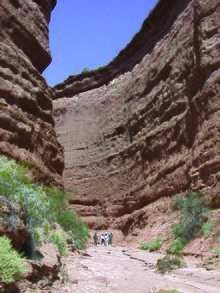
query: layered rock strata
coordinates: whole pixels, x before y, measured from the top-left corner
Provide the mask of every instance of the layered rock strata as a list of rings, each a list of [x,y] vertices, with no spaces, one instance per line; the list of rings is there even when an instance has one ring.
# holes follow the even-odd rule
[[[54,128],[54,121],[52,115],[52,93],[41,74],[51,61],[50,52],[48,46],[48,25],[51,11],[56,4],[56,0],[9,0],[0,2],[0,24],[1,28],[0,33],[0,139],[0,153],[16,159],[30,163],[38,172],[38,179],[48,180],[60,185],[62,182],[62,174],[64,166],[63,153],[63,148],[57,140]]]
[[[76,192],[76,198],[70,201],[92,228],[100,229],[109,227],[120,229],[126,234],[146,223],[145,208],[149,203],[160,198],[199,189],[212,198],[220,188],[220,145],[219,141],[220,111],[220,2],[216,0],[169,0],[161,0],[145,21],[141,30],[121,53],[107,66],[99,70],[78,76],[73,76],[55,87],[54,115],[56,124],[56,129],[65,150],[65,166],[64,179],[66,189]]]

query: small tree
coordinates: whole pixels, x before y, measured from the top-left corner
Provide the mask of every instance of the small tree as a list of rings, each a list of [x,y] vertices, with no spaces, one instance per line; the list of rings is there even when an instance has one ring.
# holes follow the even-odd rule
[[[183,247],[194,237],[201,231],[204,224],[207,220],[207,214],[209,210],[208,205],[208,201],[205,197],[201,192],[191,192],[185,197],[181,197],[177,196],[173,201],[173,208],[180,210],[180,219],[179,223],[173,225],[173,233],[175,237],[175,240],[171,247],[169,252],[176,254],[181,254]]]

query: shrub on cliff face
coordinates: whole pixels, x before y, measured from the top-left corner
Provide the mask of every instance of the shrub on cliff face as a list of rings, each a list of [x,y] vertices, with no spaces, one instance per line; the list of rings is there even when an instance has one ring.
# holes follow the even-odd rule
[[[207,222],[203,224],[202,229],[202,233],[205,238],[208,238],[211,233],[213,229],[213,227],[212,223],[208,222]]]
[[[170,246],[169,252],[173,254],[181,255],[184,247],[189,241],[199,233],[203,233],[206,238],[210,232],[211,226],[206,223],[207,219],[207,214],[209,210],[208,205],[208,201],[202,193],[198,191],[199,192],[192,192],[188,194],[184,197],[177,195],[172,200],[172,206],[173,210],[180,210],[180,219],[179,223],[173,225],[172,230],[173,228],[173,233],[175,237],[174,243]]]
[[[26,224],[31,234],[35,244],[41,245],[49,239],[50,231],[54,229],[56,223],[60,224],[65,231],[71,231],[73,236],[74,235],[79,238],[78,241],[81,242],[86,243],[88,236],[88,230],[84,222],[79,219],[76,214],[68,210],[67,202],[64,191],[60,189],[46,187],[40,184],[31,182],[32,177],[25,175],[31,172],[24,166],[18,164],[13,160],[8,160],[5,156],[0,156],[0,194],[4,195],[14,202],[14,201],[20,205],[24,211],[25,215]]]
[[[81,74],[86,73],[88,73],[90,71],[89,68],[84,68],[81,72]]]
[[[13,283],[17,281],[23,277],[27,271],[27,267],[25,261],[12,247],[9,239],[5,236],[1,237],[0,238],[0,282],[7,283]]]
[[[220,256],[220,248],[218,247],[213,247],[212,251],[211,249],[212,253],[219,255],[217,256]]]
[[[50,242],[54,244],[57,248],[59,252],[62,256],[68,255],[67,242],[67,237],[65,232],[53,231],[52,231],[50,235]]]
[[[51,209],[51,213],[54,213],[56,220],[57,223],[63,228],[65,232],[71,232],[74,247],[80,249],[85,248],[88,238],[89,233],[87,225],[85,224],[75,212],[67,209],[67,203],[65,194],[62,190],[56,189],[57,190],[48,189],[47,192],[51,200],[51,204],[50,209]]]
[[[169,250],[170,253],[173,254],[178,255],[182,255],[183,249],[186,243],[186,242],[185,238],[181,237],[177,237],[172,244]]]
[[[141,242],[139,246],[140,249],[145,250],[149,250],[151,252],[158,250],[162,246],[163,242],[162,238],[158,237],[153,241],[151,242]]]

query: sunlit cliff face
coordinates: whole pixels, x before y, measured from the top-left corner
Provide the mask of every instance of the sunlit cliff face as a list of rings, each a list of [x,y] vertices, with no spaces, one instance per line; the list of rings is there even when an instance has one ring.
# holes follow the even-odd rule
[[[128,45],[111,63],[102,69],[77,76],[70,77],[62,83],[54,87],[54,115],[57,133],[65,149],[65,165],[64,178],[66,189],[75,192],[77,197],[71,201],[92,228],[100,229],[108,226],[118,228],[127,233],[147,223],[146,210],[148,204],[162,197],[170,197],[178,193],[185,193],[191,190],[202,190],[208,197],[219,191],[219,148],[218,135],[220,126],[219,113],[219,90],[220,71],[219,42],[220,44],[219,25],[220,13],[218,0],[206,1],[175,0],[169,1],[161,0],[144,23],[141,30]]]
[[[62,184],[63,158],[62,146],[58,143],[55,132],[53,128],[54,122],[52,115],[52,93],[41,74],[51,61],[51,57],[48,42],[48,24],[51,11],[56,1],[12,0],[10,1],[0,1],[0,27],[1,25],[0,40],[1,44],[0,49],[0,153],[16,159],[29,162],[39,173],[38,178],[51,181],[58,184]]]

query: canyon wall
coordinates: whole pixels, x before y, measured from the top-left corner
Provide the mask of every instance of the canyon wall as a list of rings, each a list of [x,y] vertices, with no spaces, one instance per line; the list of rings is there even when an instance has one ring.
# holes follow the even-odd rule
[[[38,180],[47,180],[62,186],[62,174],[64,167],[63,148],[57,140],[56,134],[54,130],[54,120],[52,116],[52,93],[41,74],[51,61],[50,52],[48,46],[48,25],[50,18],[50,14],[56,3],[56,0],[5,0],[0,2],[0,24],[1,28],[0,33],[0,139],[0,154],[13,158],[19,161],[24,161],[32,166],[37,172]]]
[[[220,0],[161,0],[145,21],[140,31],[110,64],[101,69],[76,76],[72,76],[62,83],[54,87],[54,114],[56,130],[65,150],[65,163],[64,180],[66,189],[76,193],[75,198],[70,201],[92,228],[98,229],[109,228],[121,229],[125,235],[131,232],[135,226],[142,227],[146,221],[144,209],[149,203],[160,198],[199,189],[212,199],[220,189],[220,145],[219,141],[220,111]]]

